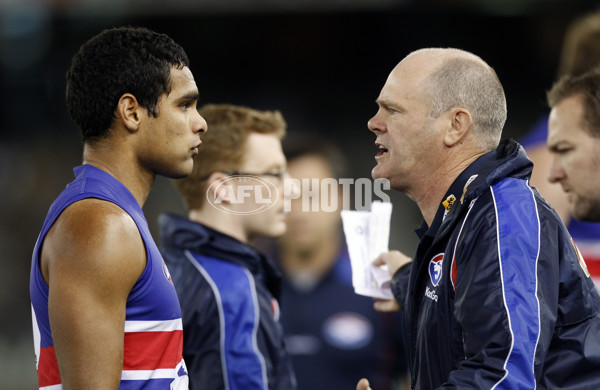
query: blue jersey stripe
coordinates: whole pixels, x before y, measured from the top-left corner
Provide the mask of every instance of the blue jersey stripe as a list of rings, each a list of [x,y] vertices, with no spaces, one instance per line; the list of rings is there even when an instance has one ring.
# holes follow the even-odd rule
[[[119,390],[137,390],[141,388],[145,390],[159,390],[170,389],[174,378],[160,378],[162,379],[138,380],[121,380],[119,387]]]
[[[217,290],[220,300],[222,324],[224,356],[227,373],[227,380],[230,390],[267,390],[265,359],[258,349],[257,334],[259,323],[259,310],[253,278],[249,272],[239,265],[215,259],[199,256],[194,256],[195,260],[201,265],[208,275],[209,281]]]
[[[498,251],[504,299],[512,338],[511,350],[505,362],[505,375],[493,389],[534,389],[536,385],[533,368],[535,353],[540,332],[539,302],[537,296],[537,263],[539,252],[539,242],[540,226],[536,203],[532,192],[525,180],[508,178],[496,184],[491,189],[496,209],[498,244]]]

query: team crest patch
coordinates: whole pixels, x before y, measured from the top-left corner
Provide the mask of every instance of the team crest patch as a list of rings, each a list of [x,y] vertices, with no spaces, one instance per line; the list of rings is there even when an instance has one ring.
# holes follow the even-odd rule
[[[438,285],[442,275],[442,268],[444,253],[436,254],[430,261],[429,266],[429,275],[432,283],[434,287]]]

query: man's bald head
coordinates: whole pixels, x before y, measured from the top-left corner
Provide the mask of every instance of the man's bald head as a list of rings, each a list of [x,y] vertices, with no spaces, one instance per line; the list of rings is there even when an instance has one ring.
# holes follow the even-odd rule
[[[399,63],[394,71],[410,71],[417,81],[422,81],[424,98],[429,102],[430,116],[436,118],[442,113],[454,108],[460,107],[468,110],[473,119],[474,128],[481,143],[487,149],[492,150],[498,145],[507,114],[506,101],[502,86],[494,70],[484,61],[479,57],[469,52],[458,49],[448,48],[427,48],[412,52]]]

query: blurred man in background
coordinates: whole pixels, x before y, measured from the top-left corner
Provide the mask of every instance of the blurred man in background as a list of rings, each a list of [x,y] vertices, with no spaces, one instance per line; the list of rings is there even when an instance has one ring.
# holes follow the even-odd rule
[[[284,344],[283,331],[279,321],[280,309],[281,276],[274,264],[251,244],[258,237],[276,237],[284,233],[286,228],[283,206],[283,181],[286,176],[286,160],[280,144],[286,130],[286,124],[280,112],[263,112],[244,107],[223,104],[203,106],[200,110],[212,129],[189,177],[175,182],[188,210],[187,218],[164,214],[159,217],[161,249],[171,272],[182,305],[184,342],[183,351],[189,369],[190,389],[273,390],[293,390],[297,385]]]
[[[548,148],[552,156],[552,161],[549,173],[549,181],[559,184],[566,193],[571,215],[578,220],[600,222],[600,181],[598,177],[600,173],[600,68],[591,71],[580,76],[565,76],[556,82],[548,94],[548,103],[552,109],[550,114],[548,140]]]
[[[276,254],[284,275],[282,298],[282,322],[286,336],[286,344],[291,355],[300,390],[319,389],[338,389],[351,388],[361,376],[373,378],[379,389],[390,389],[393,381],[399,389],[406,372],[399,317],[396,313],[378,313],[373,308],[372,299],[355,294],[352,285],[352,270],[341,227],[342,188],[337,179],[348,177],[347,163],[339,150],[321,137],[306,135],[287,138],[283,145],[288,162],[288,168],[291,178],[299,180],[300,196],[292,200],[288,220],[288,229],[278,242]],[[335,210],[324,210],[324,201],[334,206]],[[319,202],[302,200],[309,195]],[[353,192],[355,188],[346,186],[347,192]],[[328,191],[327,199],[322,198],[324,191]]]
[[[548,172],[550,171],[553,157],[549,151],[546,142],[548,134],[548,117],[546,114],[520,141],[534,165],[531,178],[531,183],[552,206],[564,221],[581,252],[589,270],[597,286],[600,286],[600,223],[595,223],[588,220],[579,220],[570,213],[570,208],[567,196],[556,180],[548,181]],[[561,53],[558,73],[559,77],[570,75],[575,76],[580,75],[600,64],[600,10],[578,18],[571,22],[566,32]]]

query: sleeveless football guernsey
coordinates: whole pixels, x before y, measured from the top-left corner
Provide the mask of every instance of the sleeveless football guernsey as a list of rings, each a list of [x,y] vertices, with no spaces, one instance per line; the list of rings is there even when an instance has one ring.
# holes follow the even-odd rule
[[[90,165],[84,165],[74,168],[76,179],[68,185],[51,206],[34,249],[30,279],[30,294],[32,302],[32,313],[37,372],[40,389],[51,390],[58,390],[62,388],[48,316],[48,287],[41,273],[39,263],[41,245],[48,231],[64,209],[73,203],[85,198],[95,198],[105,200],[116,204],[129,214],[136,224],[146,248],[147,264],[142,274],[130,292],[126,304],[126,320],[124,326],[124,360],[119,390],[142,389],[146,390],[171,389],[188,389],[188,375],[182,355],[183,336],[180,305],[169,272],[151,235],[146,220],[138,203],[129,190],[111,175]]]

